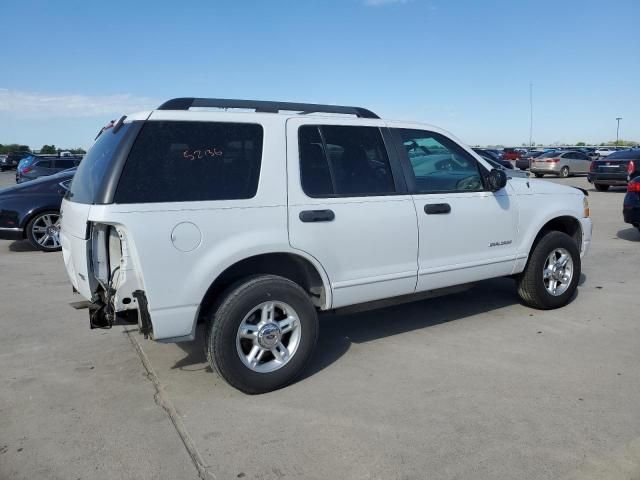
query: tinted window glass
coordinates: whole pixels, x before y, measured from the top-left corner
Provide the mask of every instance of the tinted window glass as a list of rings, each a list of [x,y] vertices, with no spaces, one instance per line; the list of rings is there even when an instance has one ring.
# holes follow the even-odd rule
[[[552,158],[557,157],[561,154],[559,152],[553,151],[549,151],[551,152],[546,152],[539,156],[538,158]]]
[[[461,147],[442,135],[432,132],[417,130],[398,129],[414,173],[417,192],[422,193],[462,191],[480,191],[484,188],[478,165],[474,158]]]
[[[145,123],[128,156],[114,199],[116,203],[144,203],[242,199],[254,197],[257,190],[262,151],[263,131],[261,125],[233,123],[164,121],[150,121]]]
[[[109,166],[114,153],[125,133],[132,125],[125,123],[115,134],[112,129],[104,131],[97,139],[93,145],[89,150],[80,164],[72,182],[67,198],[75,202],[82,203],[93,203],[98,190]]]
[[[299,129],[299,137],[301,179],[302,187],[306,194],[313,197],[324,196],[349,196],[382,195],[396,192],[389,160],[380,129],[376,127],[338,126],[323,125],[325,126],[304,126]]]
[[[46,168],[51,168],[53,163],[52,160],[41,160],[37,162],[35,166],[37,167]]]
[[[76,164],[73,159],[59,159],[55,160],[56,168],[60,168],[64,169],[73,168]]]
[[[635,160],[640,159],[640,150],[629,150],[623,151],[613,153],[606,157],[607,160],[624,159],[633,159]]]

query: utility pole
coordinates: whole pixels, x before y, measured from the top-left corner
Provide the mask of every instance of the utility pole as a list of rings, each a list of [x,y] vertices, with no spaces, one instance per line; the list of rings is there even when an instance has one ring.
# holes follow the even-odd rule
[[[533,85],[531,82],[529,86],[530,94],[530,125],[529,144],[530,149],[532,146],[532,141],[533,119],[533,99]]]
[[[616,117],[617,122],[616,139],[616,146],[619,146],[619,132],[620,120],[623,118],[621,117]]]

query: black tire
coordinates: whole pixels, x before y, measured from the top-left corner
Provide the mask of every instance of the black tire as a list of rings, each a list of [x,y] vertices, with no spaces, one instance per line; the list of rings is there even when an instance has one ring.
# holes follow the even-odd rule
[[[534,246],[531,252],[525,269],[518,279],[518,294],[525,304],[538,309],[553,309],[561,307],[567,304],[573,296],[577,288],[581,272],[581,261],[578,247],[574,239],[564,233],[556,231],[551,231],[544,234]],[[546,290],[543,278],[544,265],[547,258],[556,248],[562,248],[568,251],[573,262],[573,276],[566,291],[560,295],[554,296]]]
[[[563,178],[567,178],[570,176],[570,172],[569,167],[565,166],[561,168],[559,176]]]
[[[26,237],[33,247],[44,252],[53,252],[61,250],[59,239],[59,236],[56,241],[50,240],[46,241],[44,244],[39,242],[37,238],[37,234],[34,230],[35,225],[47,215],[52,216],[59,217],[59,211],[53,210],[40,212],[31,219],[27,225],[26,230]]]
[[[541,173],[534,173],[535,177],[540,178],[541,178],[545,175]]]
[[[608,185],[598,183],[594,183],[594,185],[597,191],[601,191],[603,192],[608,191],[610,186]]]
[[[247,278],[231,286],[224,294],[207,321],[205,344],[205,353],[213,370],[232,386],[247,394],[257,394],[269,392],[286,386],[296,379],[311,358],[318,337],[318,320],[316,311],[307,294],[299,285],[285,278],[273,275],[260,275]],[[247,314],[257,306],[266,301],[281,301],[291,306],[297,314],[300,322],[300,340],[295,352],[285,364],[273,372],[263,373],[254,371],[244,364],[240,357],[236,344],[236,338],[240,325]]]

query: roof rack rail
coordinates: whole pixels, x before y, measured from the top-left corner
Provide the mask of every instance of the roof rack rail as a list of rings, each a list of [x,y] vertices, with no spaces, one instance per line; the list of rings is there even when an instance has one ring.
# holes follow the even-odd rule
[[[302,114],[317,113],[327,113],[348,114],[363,118],[369,118],[378,119],[380,117],[368,109],[357,107],[329,105],[288,102],[224,99],[214,99],[186,97],[184,98],[176,98],[168,101],[159,106],[156,110],[188,110],[193,107],[252,109],[257,112],[266,113],[277,113],[280,111],[298,111]]]

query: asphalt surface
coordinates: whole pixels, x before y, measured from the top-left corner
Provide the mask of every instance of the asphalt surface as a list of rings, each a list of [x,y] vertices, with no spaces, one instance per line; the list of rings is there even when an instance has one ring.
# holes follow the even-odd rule
[[[286,389],[260,396],[247,396],[226,385],[207,367],[200,342],[160,345],[121,329],[89,331],[86,311],[75,311],[67,304],[74,300],[59,254],[34,252],[26,242],[0,241],[0,479],[152,478],[343,479],[640,479],[640,336],[638,274],[640,262],[640,234],[621,220],[623,189],[596,193],[583,177],[555,181],[588,188],[595,231],[591,252],[584,260],[579,294],[565,309],[538,312],[519,304],[512,280],[487,280],[466,293],[346,316],[323,316],[317,352],[303,379]],[[0,185],[12,183],[13,172],[0,173]]]

